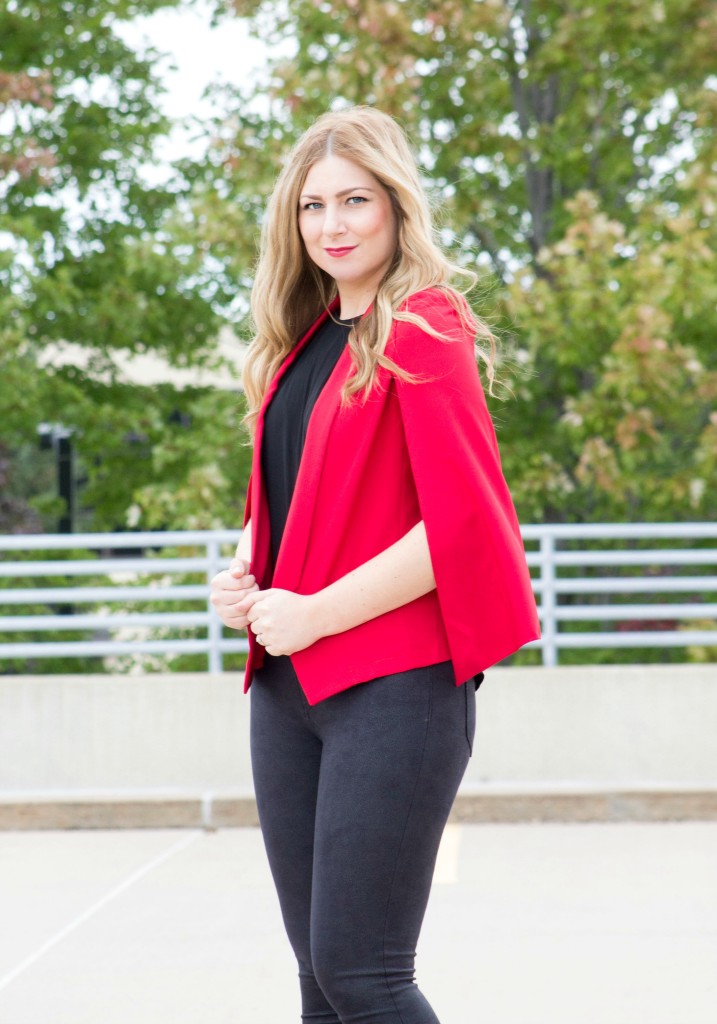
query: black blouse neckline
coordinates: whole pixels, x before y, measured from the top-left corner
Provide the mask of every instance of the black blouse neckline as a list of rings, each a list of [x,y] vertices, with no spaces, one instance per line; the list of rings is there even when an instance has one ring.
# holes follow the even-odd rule
[[[272,555],[276,561],[300,466],[309,421],[313,407],[345,349],[350,328],[359,317],[340,322],[331,313],[284,372],[265,411],[261,456],[263,477],[269,511]]]

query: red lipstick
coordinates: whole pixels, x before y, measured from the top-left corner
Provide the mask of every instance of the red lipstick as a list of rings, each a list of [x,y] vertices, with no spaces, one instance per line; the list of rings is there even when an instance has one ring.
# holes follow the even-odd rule
[[[346,255],[354,250],[357,246],[349,246],[351,247],[331,248],[326,248],[325,250],[330,256],[335,257],[341,257]]]

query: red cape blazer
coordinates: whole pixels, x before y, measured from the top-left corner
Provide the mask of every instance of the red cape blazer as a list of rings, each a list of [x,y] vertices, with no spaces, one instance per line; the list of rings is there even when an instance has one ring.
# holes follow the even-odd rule
[[[395,322],[385,353],[398,365],[422,379],[408,384],[383,367],[368,401],[340,408],[340,390],[353,365],[347,344],[312,411],[296,484],[275,566],[271,559],[269,518],[260,460],[264,414],[282,376],[328,315],[324,313],[289,353],[267,390],[258,418],[244,524],[252,519],[252,570],[261,589],[280,588],[303,594],[315,593],[393,544],[421,519],[425,524],[437,589],[409,603],[340,634],[328,636],[289,657],[310,705],[347,688],[380,676],[450,659],[459,685],[541,635],[516,513],[503,475],[496,438],[476,364],[473,339],[444,293],[433,288],[413,295],[402,308],[417,313],[451,341],[438,340],[411,323]],[[249,688],[254,669],[262,665],[264,653],[250,629],[245,691]]]

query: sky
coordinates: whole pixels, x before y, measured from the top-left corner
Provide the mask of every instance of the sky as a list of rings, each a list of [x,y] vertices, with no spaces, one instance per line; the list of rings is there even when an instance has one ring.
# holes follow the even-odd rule
[[[116,31],[133,48],[140,49],[147,44],[169,56],[158,67],[159,76],[168,90],[163,101],[164,110],[170,117],[179,119],[190,115],[209,116],[212,110],[211,102],[201,97],[208,85],[219,82],[239,85],[245,82],[263,66],[267,58],[266,48],[257,40],[249,37],[245,22],[239,18],[225,18],[219,26],[211,28],[211,5],[201,0],[194,0],[190,8],[161,10],[149,17],[143,17],[117,26]],[[178,127],[163,154],[167,160],[191,154],[190,133]]]

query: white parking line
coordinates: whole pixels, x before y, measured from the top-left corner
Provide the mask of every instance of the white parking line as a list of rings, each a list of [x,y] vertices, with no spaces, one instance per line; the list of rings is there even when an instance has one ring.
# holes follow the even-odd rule
[[[64,927],[0,979],[0,990],[2,990],[55,946],[102,909],[110,902],[154,869],[203,836],[205,832],[197,831],[183,838],[136,870]]]
[[[448,824],[444,831],[439,850],[433,878],[433,884],[456,884],[458,880],[458,859],[462,834],[462,826],[457,824]]]

